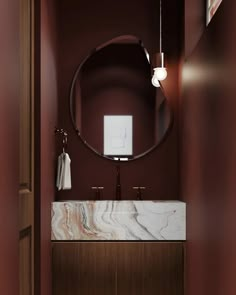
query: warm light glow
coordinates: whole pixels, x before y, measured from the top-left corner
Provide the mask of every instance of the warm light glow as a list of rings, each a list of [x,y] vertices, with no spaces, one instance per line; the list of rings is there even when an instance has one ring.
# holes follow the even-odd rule
[[[165,67],[158,67],[154,69],[154,76],[156,76],[159,81],[165,80],[167,76],[167,71]]]
[[[159,81],[161,81],[165,79],[166,79],[167,75],[167,71],[165,67],[156,67],[158,68],[154,68],[154,73],[152,78],[152,82],[153,86],[158,87],[160,87],[160,85]]]
[[[152,81],[152,85],[155,87],[160,87],[160,84],[158,78],[154,75],[153,74]]]

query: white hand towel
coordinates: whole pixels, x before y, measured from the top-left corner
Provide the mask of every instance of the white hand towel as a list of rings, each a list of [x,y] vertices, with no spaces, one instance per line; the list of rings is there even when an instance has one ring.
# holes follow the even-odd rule
[[[57,171],[56,188],[57,186],[58,190],[61,190],[62,185],[61,184],[62,167],[62,158],[63,154],[62,154],[58,156]]]
[[[62,190],[71,189],[71,170],[70,166],[71,162],[69,155],[66,153],[64,153],[63,158],[63,167],[62,184]]]
[[[71,174],[70,165],[71,161],[69,155],[66,153],[62,153],[58,158],[57,177],[56,183],[56,187],[60,190],[63,189],[61,190],[71,189]]]

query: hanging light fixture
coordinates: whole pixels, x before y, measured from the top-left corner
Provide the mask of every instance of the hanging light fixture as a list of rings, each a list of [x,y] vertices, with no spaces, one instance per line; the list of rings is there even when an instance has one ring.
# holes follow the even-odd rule
[[[160,85],[159,81],[166,79],[167,75],[167,71],[164,65],[164,54],[162,51],[162,0],[160,0],[160,42],[159,40],[160,48],[160,52],[157,54],[155,54],[154,64],[155,66],[153,70],[154,70],[154,73],[152,78],[152,82],[153,86],[158,87],[160,87]]]

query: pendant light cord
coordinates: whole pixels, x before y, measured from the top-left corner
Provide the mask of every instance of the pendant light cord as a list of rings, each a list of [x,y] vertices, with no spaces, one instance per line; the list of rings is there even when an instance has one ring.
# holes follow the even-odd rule
[[[160,47],[160,54],[162,51],[162,0],[160,0],[160,43],[159,41]]]

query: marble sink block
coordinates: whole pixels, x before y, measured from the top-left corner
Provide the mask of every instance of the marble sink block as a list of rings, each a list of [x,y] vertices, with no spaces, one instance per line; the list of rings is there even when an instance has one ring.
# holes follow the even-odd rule
[[[186,203],[178,201],[66,201],[64,202],[52,202],[52,208],[51,239],[54,240],[167,240],[186,240]]]

